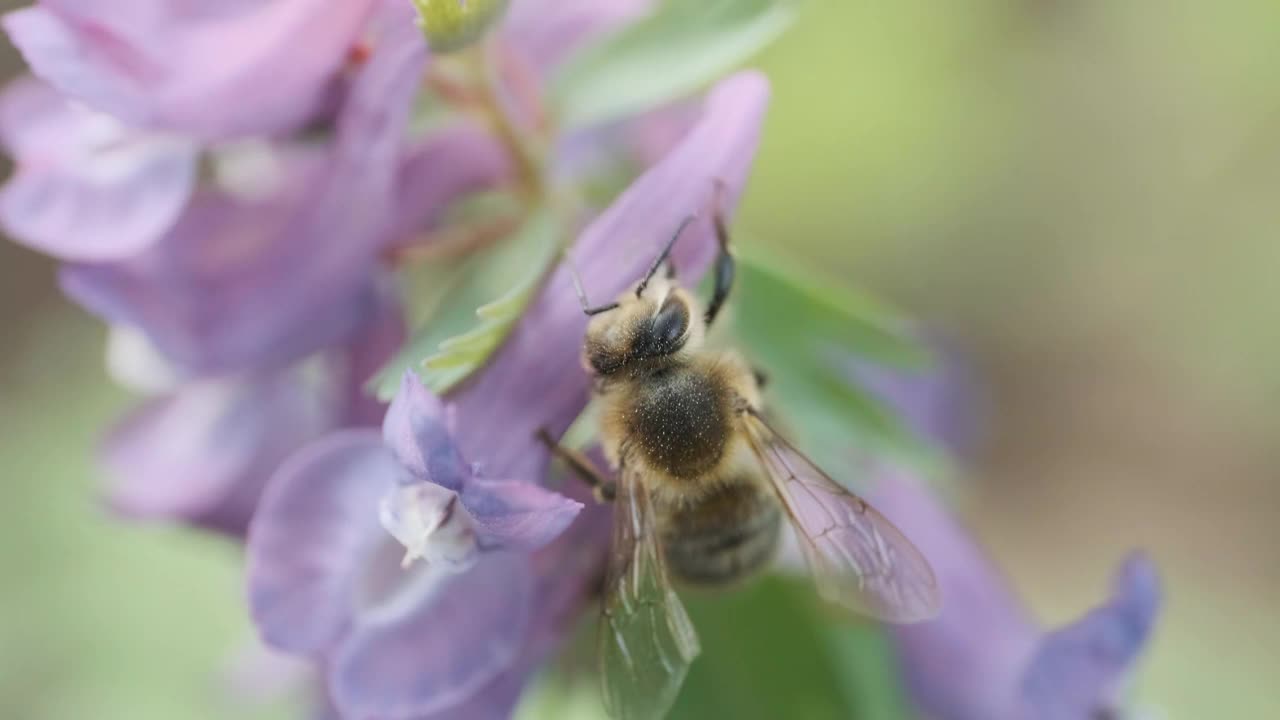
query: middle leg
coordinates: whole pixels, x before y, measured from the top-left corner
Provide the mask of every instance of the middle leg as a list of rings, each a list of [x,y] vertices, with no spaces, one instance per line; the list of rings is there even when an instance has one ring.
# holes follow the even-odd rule
[[[593,494],[598,502],[610,502],[616,498],[616,486],[614,481],[610,479],[583,453],[560,445],[546,429],[540,429],[537,435],[539,439],[551,452],[556,457],[562,460],[570,470],[592,489]]]

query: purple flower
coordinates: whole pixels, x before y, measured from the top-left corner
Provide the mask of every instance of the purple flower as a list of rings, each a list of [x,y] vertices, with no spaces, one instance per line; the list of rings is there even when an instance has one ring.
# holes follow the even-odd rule
[[[387,413],[382,435],[360,431],[342,432],[313,444],[283,467],[264,500],[250,531],[250,605],[267,642],[290,652],[324,655],[328,659],[331,692],[339,707],[354,715],[422,716],[461,703],[512,665],[526,636],[534,579],[524,555],[546,545],[566,528],[583,505],[523,479],[489,479],[479,476],[455,446],[445,407],[409,373]],[[383,565],[391,536],[404,545],[403,574]]]
[[[65,292],[110,322],[140,328],[166,356],[193,373],[206,374],[280,367],[345,338],[376,310],[378,254],[391,225],[396,203],[395,187],[406,128],[426,60],[425,48],[411,25],[387,34],[352,85],[332,147],[318,152],[307,147],[269,151],[281,170],[281,180],[265,197],[245,198],[227,189],[202,189],[168,235],[151,250],[121,262],[67,266],[61,276]]]
[[[980,396],[962,357],[945,342],[922,340],[921,344],[933,348],[934,358],[927,369],[908,371],[874,364],[859,360],[841,362],[849,380],[872,392],[878,399],[897,413],[904,424],[920,437],[936,443],[944,449],[962,457],[980,443],[984,399]]]
[[[364,394],[363,385],[399,345],[403,336],[403,321],[397,307],[386,298],[378,315],[346,345],[289,368],[228,377],[176,380],[118,421],[105,436],[100,459],[111,481],[106,497],[109,507],[128,517],[149,520],[180,520],[235,536],[243,536],[265,485],[280,463],[304,444],[339,427],[374,425],[383,409]],[[146,365],[134,374],[124,358],[114,371],[154,379],[157,370]]]
[[[170,131],[204,139],[279,133],[302,125],[317,113],[378,0],[236,0],[202,3],[179,0],[41,0],[37,6],[14,11],[3,17],[4,27],[35,73],[67,95],[140,128]]]
[[[535,0],[515,0],[509,9],[502,28],[502,34],[510,49],[534,72],[543,72],[561,63],[578,47],[588,40],[602,36],[643,15],[655,5],[654,0],[601,0],[589,3],[565,3],[552,12],[546,3]]]
[[[15,172],[0,191],[0,218],[7,232],[20,242],[61,259],[77,261],[115,260],[136,254],[155,242],[176,221],[194,186],[196,170],[196,147],[188,141],[130,130],[111,117],[76,106],[37,79],[21,78],[6,87],[0,99],[0,138],[15,161]]]
[[[489,364],[450,395],[451,411],[407,376],[384,420],[383,435],[351,430],[317,441],[286,462],[269,487],[249,533],[249,589],[254,618],[265,639],[275,647],[324,660],[331,694],[339,708],[356,717],[413,718],[448,711],[449,717],[499,717],[508,712],[532,668],[554,647],[584,592],[583,575],[562,583],[557,573],[602,562],[606,539],[601,531],[583,529],[594,542],[557,543],[527,556],[558,534],[581,505],[539,488],[549,457],[535,436],[539,427],[561,434],[587,402],[589,379],[577,360],[585,321],[566,268],[551,276],[533,304]],[[679,244],[676,262],[691,280],[703,271],[714,250],[709,218],[717,183],[723,183],[729,208],[740,193],[754,152],[769,88],[761,75],[746,72],[722,82],[708,97],[700,121],[662,161],[643,175],[583,232],[571,253],[592,294],[609,297],[636,280],[683,217],[701,212],[703,218]],[[553,552],[557,546],[580,557],[574,561]]]
[[[1160,605],[1159,581],[1153,563],[1140,553],[1130,556],[1115,574],[1111,598],[1069,626],[1047,633],[1037,628],[1009,592],[1003,579],[977,546],[928,492],[906,476],[890,475],[882,479],[876,498],[878,507],[918,545],[933,565],[946,601],[939,619],[916,626],[893,627],[892,632],[911,697],[922,711],[941,720],[1078,720],[1116,711],[1125,680],[1151,634]]]
[[[304,372],[279,372],[243,379],[207,380],[184,383],[174,392],[145,402],[115,425],[105,439],[101,461],[114,480],[109,497],[110,506],[129,517],[148,519],[183,519],[202,526],[236,535],[243,534],[264,483],[281,461],[308,440],[331,428],[333,412],[325,388],[309,387]]]
[[[1080,720],[1105,716],[1117,708],[1123,683],[1151,634],[1160,605],[1160,587],[1154,564],[1142,554],[1132,554],[1116,573],[1110,599],[1075,622],[1051,633],[1040,630],[1013,596],[1005,580],[977,544],[931,493],[905,470],[880,467],[873,503],[912,540],[932,564],[945,600],[940,617],[928,623],[890,628],[904,677],[914,703],[923,714],[939,720]],[[953,357],[943,354],[935,371],[922,377],[859,366],[853,374],[883,396],[919,433],[961,453],[970,445],[972,421],[973,390]]]

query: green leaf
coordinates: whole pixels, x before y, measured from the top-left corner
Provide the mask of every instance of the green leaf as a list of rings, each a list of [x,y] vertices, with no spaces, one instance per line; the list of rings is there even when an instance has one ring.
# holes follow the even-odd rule
[[[780,718],[804,718],[808,720],[897,720],[911,716],[905,706],[893,654],[884,630],[876,625],[833,612],[817,599],[811,580],[791,577],[768,576],[725,592],[682,590],[681,595],[697,628],[703,652],[693,664],[668,720],[731,718],[735,720],[776,720]],[[588,613],[567,650],[526,695],[516,716],[520,720],[561,717],[567,720],[607,720],[601,703],[599,677],[583,670],[596,668],[595,613]]]
[[[749,58],[781,33],[794,17],[794,3],[787,0],[666,0],[652,15],[580,51],[557,70],[551,85],[552,104],[565,128],[578,128],[624,117],[688,95]]]
[[[910,430],[891,408],[853,380],[840,363],[856,358],[911,370],[923,370],[929,366],[929,354],[915,341],[911,324],[893,310],[869,295],[820,283],[786,261],[756,249],[741,255],[734,332],[748,357],[771,376],[766,396],[771,406],[810,454],[842,481],[858,482],[840,470],[847,465],[851,448],[884,455],[931,469],[939,462],[936,452]]]
[[[881,682],[892,675],[891,657],[882,643],[857,656],[860,663],[849,662],[843,638],[864,636],[856,628],[843,626],[832,616],[822,611],[809,581],[767,577],[729,593],[682,592],[701,639],[703,653],[693,665],[679,699],[669,716],[670,720],[723,717],[738,720],[772,720],[795,717],[815,720],[884,717],[867,713],[869,708],[886,707],[898,692],[896,682]]]
[[[903,691],[887,630],[884,626],[866,622],[832,624],[824,638],[840,675],[846,682],[841,686],[849,703],[856,704],[859,710],[855,716],[859,720],[899,720],[913,716]]]
[[[738,303],[766,303],[778,309],[768,317],[774,322],[770,333],[782,332],[788,340],[799,339],[806,343],[826,341],[836,342],[865,359],[881,364],[912,369],[926,369],[931,357],[914,338],[914,324],[896,310],[872,295],[850,287],[824,283],[813,277],[813,273],[796,266],[780,254],[759,245],[753,245],[737,252],[743,287]],[[805,323],[794,322],[795,317],[804,317]],[[787,317],[788,310],[799,314]]]
[[[411,320],[416,329],[406,345],[371,382],[379,398],[386,400],[393,396],[405,369],[418,369],[425,384],[435,392],[444,393],[485,364],[523,314],[557,256],[560,227],[549,208],[536,208],[511,236],[489,248],[458,260],[428,264],[408,275]]]

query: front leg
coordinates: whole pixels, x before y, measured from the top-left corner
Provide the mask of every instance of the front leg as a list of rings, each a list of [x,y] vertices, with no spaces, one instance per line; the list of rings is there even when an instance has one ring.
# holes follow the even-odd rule
[[[597,501],[601,503],[614,501],[616,494],[616,484],[603,473],[590,458],[578,451],[562,446],[544,429],[539,429],[537,436],[544,443],[553,455],[561,459],[571,471],[590,487]]]
[[[704,317],[707,327],[712,324],[729,295],[733,285],[735,274],[735,260],[729,248],[730,239],[724,216],[722,201],[723,185],[717,184],[713,223],[718,244],[718,253],[713,269],[714,289]]]

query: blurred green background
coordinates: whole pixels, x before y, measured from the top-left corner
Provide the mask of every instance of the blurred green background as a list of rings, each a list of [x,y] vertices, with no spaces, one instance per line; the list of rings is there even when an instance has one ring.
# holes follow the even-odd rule
[[[1067,0],[809,1],[796,26],[760,59],[776,88],[763,146],[737,232],[755,242],[783,241],[799,260],[878,292],[960,341],[988,394],[985,443],[963,474],[962,510],[1040,618],[1061,623],[1100,599],[1112,566],[1129,547],[1147,547],[1160,564],[1168,587],[1168,607],[1137,681],[1142,704],[1173,718],[1263,717],[1275,709],[1274,678],[1280,659],[1280,361],[1280,241],[1280,3],[1270,0],[1221,2]],[[58,296],[50,262],[6,242],[0,247],[0,459],[7,495],[0,540],[0,718],[120,719],[280,717],[282,708],[227,696],[231,660],[252,643],[241,599],[238,547],[190,532],[117,524],[97,506],[92,453],[98,430],[129,400],[103,376],[103,328]],[[3,65],[10,74],[18,67],[10,50]]]

